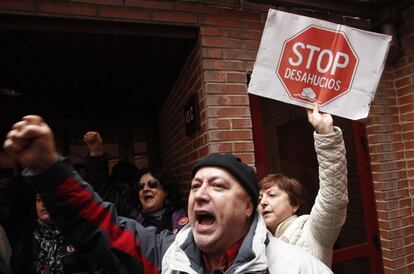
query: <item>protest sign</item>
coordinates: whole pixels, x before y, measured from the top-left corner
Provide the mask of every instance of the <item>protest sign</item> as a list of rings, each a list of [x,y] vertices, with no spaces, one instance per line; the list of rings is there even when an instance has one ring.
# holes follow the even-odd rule
[[[370,106],[375,94],[385,63],[392,36],[357,29],[317,19],[270,9],[268,15],[248,90],[250,93],[305,107],[312,108],[315,101],[320,105],[320,110],[331,114],[355,120],[364,118],[368,116]]]

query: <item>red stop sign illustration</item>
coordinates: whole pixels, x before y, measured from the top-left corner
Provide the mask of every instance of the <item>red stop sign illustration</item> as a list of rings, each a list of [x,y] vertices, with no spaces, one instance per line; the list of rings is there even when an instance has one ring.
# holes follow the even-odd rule
[[[317,26],[310,26],[284,42],[277,70],[277,74],[285,88],[291,99],[306,102],[318,102],[318,104],[323,105],[348,92],[351,88],[353,80],[358,63],[358,58],[347,38],[345,34],[341,32],[322,28]]]

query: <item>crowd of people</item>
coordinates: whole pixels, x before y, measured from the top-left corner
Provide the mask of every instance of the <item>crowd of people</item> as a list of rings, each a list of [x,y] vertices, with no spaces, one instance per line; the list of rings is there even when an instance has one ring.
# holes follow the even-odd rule
[[[196,273],[331,273],[333,246],[345,221],[348,198],[346,156],[341,129],[333,125],[332,115],[320,113],[316,104],[313,110],[307,110],[308,120],[315,130],[314,143],[319,165],[319,190],[310,212],[304,211],[306,196],[304,186],[297,180],[280,173],[270,174],[259,181],[253,168],[245,164],[236,156],[228,153],[214,153],[198,160],[193,167],[187,208],[183,204],[176,185],[158,166],[140,170],[131,162],[120,162],[110,171],[101,136],[98,132],[90,131],[85,134],[84,140],[89,152],[85,159],[86,167],[82,178],[69,163],[58,154],[54,141],[53,132],[40,116],[26,116],[12,127],[4,143],[4,149],[24,167],[23,178],[33,187],[35,213],[30,227],[22,236],[25,255],[14,254],[13,246],[18,244],[9,243],[5,232],[0,225],[0,268],[11,266],[13,273]]]

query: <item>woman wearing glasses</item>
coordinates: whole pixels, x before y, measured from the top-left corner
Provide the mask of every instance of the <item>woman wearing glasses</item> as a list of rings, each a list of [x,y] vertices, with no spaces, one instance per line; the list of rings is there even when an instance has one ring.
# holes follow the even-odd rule
[[[186,212],[181,205],[181,200],[172,183],[164,177],[160,169],[153,168],[141,172],[138,181],[136,174],[137,168],[131,168],[131,164],[125,163],[121,163],[122,168],[112,170],[112,177],[108,173],[108,160],[104,152],[103,145],[103,141],[99,133],[94,131],[90,131],[85,134],[84,141],[89,150],[89,154],[86,160],[86,165],[84,177],[88,182],[92,184],[102,198],[115,204],[119,215],[130,218],[135,219],[145,226],[156,226],[158,232],[168,229],[175,233],[179,231],[184,225],[188,223]],[[138,211],[130,197],[131,190],[134,200],[138,197]],[[131,186],[139,192],[137,196],[134,190],[127,187],[125,192],[119,185]]]
[[[160,169],[156,168],[150,168],[143,171],[139,181],[136,186],[138,190],[139,202],[141,209],[135,219],[144,226],[156,226],[158,232],[167,229],[175,233],[179,231],[182,227],[188,223],[187,215],[181,204],[181,199],[172,182],[165,177]]]

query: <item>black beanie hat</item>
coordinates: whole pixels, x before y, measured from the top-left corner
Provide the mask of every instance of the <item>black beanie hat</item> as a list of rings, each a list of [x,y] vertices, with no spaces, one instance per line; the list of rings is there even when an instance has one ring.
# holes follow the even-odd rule
[[[200,168],[209,166],[214,167],[220,167],[224,169],[230,173],[235,177],[248,193],[251,196],[254,208],[257,208],[258,203],[259,193],[258,181],[256,173],[253,168],[241,162],[241,159],[231,154],[227,153],[213,153],[197,161],[193,167],[192,172],[192,177],[194,177],[196,173]]]

